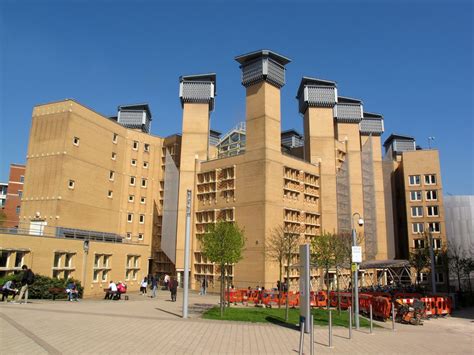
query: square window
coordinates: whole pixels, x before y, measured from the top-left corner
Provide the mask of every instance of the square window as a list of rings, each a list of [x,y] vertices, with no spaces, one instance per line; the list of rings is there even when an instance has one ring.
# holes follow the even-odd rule
[[[137,141],[133,141],[133,150],[138,150],[139,144],[139,142]]]
[[[422,223],[413,223],[412,226],[412,232],[416,234],[419,233],[423,233],[424,231],[424,224]]]
[[[132,233],[128,232],[126,234],[126,239],[131,239],[131,234]]]
[[[438,222],[430,222],[429,224],[428,222],[429,231],[435,233],[440,233],[440,223]]]
[[[144,145],[144,150],[145,152],[149,152],[150,150],[150,145],[146,143]]]
[[[108,198],[112,198],[113,196],[113,191],[112,190],[108,190]]]
[[[75,181],[73,180],[69,180],[68,183],[68,188],[70,189],[74,189],[75,187]]]
[[[410,175],[409,178],[409,185],[420,185],[421,181],[420,180],[420,175]]]
[[[436,201],[437,199],[437,190],[429,190],[427,191],[426,192],[426,200],[429,201]]]
[[[115,173],[114,171],[110,171],[109,174],[109,180],[112,181],[113,181],[115,177]]]
[[[113,133],[113,143],[115,143],[115,145],[118,141],[118,134],[117,133]]]
[[[139,233],[138,236],[138,240],[143,240],[144,236],[142,233]]]
[[[129,195],[128,202],[132,202],[130,203],[134,202],[134,195]]]
[[[149,165],[149,163],[145,161],[143,163],[143,168],[147,169]]]
[[[128,213],[127,216],[127,222],[132,223],[133,221],[133,215],[132,213]]]
[[[410,201],[421,201],[422,199],[422,195],[421,191],[410,191]]]
[[[425,240],[423,239],[415,239],[413,240],[414,244],[414,248],[417,249],[424,249],[425,247]]]
[[[147,186],[147,179],[143,178],[142,177],[141,183],[141,187],[146,188]]]
[[[428,206],[427,209],[427,213],[429,217],[438,216],[439,216],[439,210],[438,206]]]
[[[136,166],[137,164],[137,163],[136,159],[131,159],[131,164],[132,166]]]
[[[112,160],[116,160],[117,154],[114,152],[112,152],[111,157]]]
[[[146,198],[145,197],[141,197],[140,199],[140,203],[143,204],[145,204],[146,200]]]
[[[78,146],[79,146],[80,140],[78,137],[74,137],[73,140],[73,145]]]
[[[143,214],[139,216],[139,223],[142,224],[145,222],[145,214],[144,216]]]
[[[414,217],[423,217],[423,207],[419,206],[413,206],[415,207],[411,207],[411,216]]]
[[[428,185],[432,185],[436,184],[436,175],[434,174],[429,174],[425,175],[425,184]]]
[[[130,184],[131,186],[135,186],[135,179],[137,179],[133,176],[131,177],[130,178]]]

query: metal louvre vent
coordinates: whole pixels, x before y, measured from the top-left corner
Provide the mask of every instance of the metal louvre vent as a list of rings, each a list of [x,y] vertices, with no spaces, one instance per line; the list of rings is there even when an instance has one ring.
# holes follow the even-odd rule
[[[383,119],[379,118],[368,118],[364,117],[360,123],[360,132],[361,134],[370,135],[381,135],[384,131]]]
[[[415,150],[415,142],[412,140],[394,140],[393,145],[393,150],[396,152],[408,151],[412,151]]]
[[[250,86],[260,81],[264,80],[263,69],[263,61],[260,59],[249,63],[242,66],[242,85],[246,87]]]
[[[270,58],[268,58],[267,61],[268,69],[267,76],[267,80],[271,83],[280,88],[284,86],[285,84],[285,68]]]
[[[150,124],[149,120],[145,118],[145,111],[134,111],[120,110],[118,114],[118,118],[117,122],[123,126],[128,128],[135,129],[141,129],[145,132],[149,132],[149,128]]]
[[[308,97],[307,99],[309,106],[314,106],[333,107],[336,102],[336,91],[334,87],[312,86],[307,86],[308,93]]]
[[[337,122],[354,123],[359,123],[362,119],[362,114],[361,105],[359,104],[354,104],[338,103],[337,106],[337,116],[336,118]]]
[[[350,194],[349,171],[349,163],[347,158],[342,164],[337,174],[336,179],[337,210],[338,228],[338,233],[351,233],[351,207]]]
[[[370,136],[369,138],[362,148],[362,173],[363,195],[363,206],[365,245],[366,260],[374,260],[376,257],[378,249],[377,240],[376,205],[375,198],[374,171],[373,164],[372,139]]]
[[[199,81],[184,81],[180,84],[182,85],[181,94],[181,98],[182,102],[201,103],[212,103],[213,99],[213,86],[211,82]]]
[[[270,58],[263,57],[242,66],[242,86],[248,87],[257,83],[261,81],[266,81],[279,88],[285,85],[285,68],[277,62]]]

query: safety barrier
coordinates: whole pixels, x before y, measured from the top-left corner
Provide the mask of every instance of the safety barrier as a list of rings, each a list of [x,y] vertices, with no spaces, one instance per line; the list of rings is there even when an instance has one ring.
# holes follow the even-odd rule
[[[316,306],[319,307],[327,307],[328,299],[327,295],[325,291],[319,291],[316,296]]]
[[[372,295],[363,293],[364,294],[359,294],[359,311],[364,314],[368,315],[370,312],[370,306],[372,305],[373,301],[373,297]]]
[[[424,303],[425,307],[425,311],[424,316],[427,317],[431,317],[436,315],[436,298],[434,297],[421,297],[420,300]]]
[[[372,298],[372,304],[374,317],[380,319],[384,321],[390,317],[392,304],[389,298],[382,296],[377,296]]]

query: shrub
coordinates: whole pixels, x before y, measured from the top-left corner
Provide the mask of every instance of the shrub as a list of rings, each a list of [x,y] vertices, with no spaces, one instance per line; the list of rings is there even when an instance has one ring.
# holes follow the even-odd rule
[[[35,280],[33,284],[29,286],[29,299],[52,299],[53,295],[47,291],[51,288],[66,288],[67,284],[72,280],[70,279],[58,279],[36,274],[35,275]],[[19,285],[21,280],[22,274],[18,273],[19,274],[12,274],[0,279],[0,285],[2,285],[9,280],[13,280]],[[75,282],[79,292],[79,298],[82,298],[83,292],[83,288],[81,285],[80,281],[73,279],[74,283]],[[55,296],[58,299],[63,299],[67,297],[67,293],[61,293]]]

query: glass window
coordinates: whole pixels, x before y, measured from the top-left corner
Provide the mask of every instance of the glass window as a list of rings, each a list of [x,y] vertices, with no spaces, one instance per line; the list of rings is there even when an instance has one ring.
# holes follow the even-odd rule
[[[414,245],[415,249],[421,249],[425,248],[425,240],[423,239],[414,239]]]
[[[420,185],[420,175],[410,175],[409,178],[409,185]]]
[[[132,213],[128,213],[127,216],[127,220],[129,223],[133,222],[133,215]]]
[[[412,226],[412,232],[415,233],[423,233],[424,231],[424,224],[422,223],[413,223]]]
[[[149,152],[150,150],[150,145],[146,143],[144,145],[144,150],[145,152]]]
[[[111,157],[112,160],[116,160],[117,154],[114,152],[112,152]]]
[[[135,179],[137,179],[133,176],[131,177],[130,178],[130,184],[131,186],[135,186]]]
[[[24,175],[21,175],[20,178],[20,183],[24,183]]]
[[[9,258],[10,252],[4,250],[0,250],[0,267],[7,267],[8,265],[8,260]]]
[[[115,176],[115,172],[114,171],[110,171],[109,174],[109,180],[113,181]]]
[[[410,200],[413,201],[421,201],[422,197],[422,195],[421,191],[410,191]]]
[[[14,267],[17,268],[21,268],[23,264],[23,261],[25,253],[17,251],[16,253]]]
[[[19,190],[18,192],[18,196],[21,200],[23,193],[23,191]]]
[[[441,249],[442,244],[441,239],[433,239],[433,249],[437,250],[440,249]]]
[[[19,215],[20,213],[21,206],[20,208],[20,206],[16,206],[16,210],[15,211],[16,215]]]
[[[438,206],[428,206],[427,208],[427,212],[428,216],[439,216],[439,210]]]
[[[60,279],[61,277],[62,271],[60,270],[53,270],[53,278],[55,278]]]
[[[94,257],[94,267],[100,267],[100,262],[101,256],[100,254],[96,254]]]
[[[414,217],[422,217],[423,215],[423,207],[419,206],[413,206],[415,207],[411,207],[411,216]]]
[[[104,255],[103,263],[104,267],[109,267],[109,265],[110,255]]]
[[[147,179],[143,178],[142,177],[141,186],[141,187],[146,188],[147,186]]]
[[[73,254],[66,254],[65,257],[65,267],[69,267],[68,268],[72,267],[72,262]]]
[[[138,150],[139,142],[137,141],[133,141],[133,148],[134,150]]]
[[[118,139],[118,134],[117,133],[113,133],[113,143],[117,143]]]
[[[432,185],[436,184],[436,175],[434,174],[429,174],[425,175],[425,184],[428,185]]]
[[[134,202],[134,195],[129,195],[128,201],[130,202]]]
[[[438,222],[430,222],[429,224],[428,222],[429,231],[436,233],[439,233],[440,231],[440,223]]]
[[[425,273],[420,273],[418,277],[418,281],[421,282],[426,282],[428,279],[428,275]]]
[[[78,137],[74,137],[73,139],[73,143],[75,146],[79,146],[80,140]]]
[[[135,256],[134,259],[134,267],[137,268],[139,267],[139,256]]]
[[[74,189],[75,187],[75,181],[73,180],[69,180],[68,183],[68,188],[70,189]]]
[[[97,282],[99,278],[100,270],[94,270],[93,275],[93,281]]]
[[[61,259],[61,253],[55,253],[54,256],[53,267],[58,268],[62,265],[60,263]]]
[[[436,272],[438,273],[435,273],[435,282],[438,283],[443,283],[444,281],[444,274],[440,272]]]
[[[429,201],[436,201],[437,199],[437,190],[429,190],[427,191],[426,192],[426,200]]]
[[[139,219],[139,223],[143,224],[145,221],[145,215],[140,215]]]
[[[149,163],[145,161],[143,163],[143,168],[147,169],[149,165]]]
[[[133,280],[136,280],[137,278],[137,271],[138,270],[134,269],[132,271],[132,276]]]

